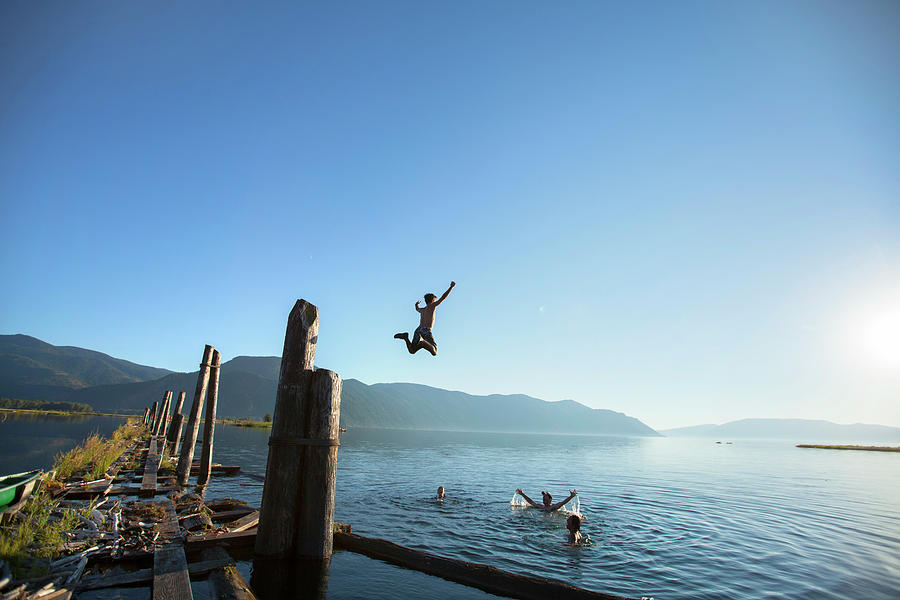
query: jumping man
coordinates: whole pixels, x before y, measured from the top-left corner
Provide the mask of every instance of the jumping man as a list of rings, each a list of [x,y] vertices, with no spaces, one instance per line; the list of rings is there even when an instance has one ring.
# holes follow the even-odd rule
[[[420,324],[414,333],[413,340],[410,341],[408,332],[394,334],[394,338],[405,340],[409,354],[414,354],[421,349],[429,351],[433,356],[437,356],[437,346],[431,331],[435,318],[435,310],[447,297],[456,284],[452,280],[450,286],[439,299],[435,300],[436,296],[431,293],[425,294],[424,297],[426,303],[424,307],[420,307],[420,301],[416,301],[415,308],[420,314]]]

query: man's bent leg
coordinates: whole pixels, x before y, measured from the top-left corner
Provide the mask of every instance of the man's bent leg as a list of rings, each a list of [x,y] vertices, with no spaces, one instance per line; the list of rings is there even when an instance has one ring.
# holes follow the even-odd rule
[[[425,349],[430,352],[433,356],[437,355],[436,347],[432,344],[423,339],[418,342],[418,349]]]

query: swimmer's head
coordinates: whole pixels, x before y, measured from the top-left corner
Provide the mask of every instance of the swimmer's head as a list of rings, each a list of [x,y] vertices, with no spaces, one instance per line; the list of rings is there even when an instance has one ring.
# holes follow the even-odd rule
[[[439,486],[437,490],[437,498],[442,500],[445,496],[445,491],[443,486]]]
[[[436,295],[432,293],[427,293],[423,296],[427,304],[431,304],[435,299]]]
[[[550,506],[552,502],[552,495],[546,491],[542,491],[542,496],[543,502],[545,506]]]
[[[575,514],[568,515],[566,522],[566,528],[573,534],[580,530],[582,519],[581,521],[581,517]]]

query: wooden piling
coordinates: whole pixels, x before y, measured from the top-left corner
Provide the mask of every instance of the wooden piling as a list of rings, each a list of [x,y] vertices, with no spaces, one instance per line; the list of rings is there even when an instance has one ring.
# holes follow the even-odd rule
[[[168,391],[166,397],[165,405],[164,418],[159,434],[164,437],[166,436],[171,416],[172,401],[173,395],[173,391]]]
[[[156,421],[158,413],[158,401],[155,401],[150,411],[150,421],[148,424],[148,428],[152,434],[155,428]]]
[[[178,399],[174,407],[170,423],[166,431],[166,447],[171,455],[176,456],[179,450],[179,446],[181,434],[181,430],[184,421],[184,417],[180,412],[183,406],[185,395],[185,391],[180,391]]]
[[[199,426],[199,418],[206,394],[209,378],[209,370],[213,349],[211,345],[206,345],[201,363],[192,407],[186,429],[184,442],[181,449],[177,471],[177,481],[179,485],[187,485],[194,453]]]
[[[172,438],[170,442],[171,449],[170,456],[179,456],[185,415],[178,413],[173,416],[173,419],[170,428],[170,434]]]
[[[171,403],[172,393],[171,391],[165,391],[162,402],[161,402],[159,418],[157,420],[156,426],[154,430],[154,435],[159,436],[164,435],[168,420],[169,408]]]
[[[185,398],[185,392],[180,390],[179,396],[174,408],[169,426],[166,435],[167,448],[171,456],[177,456],[179,451],[181,434],[181,430],[184,422],[184,417],[181,413]]]
[[[303,467],[299,493],[300,501],[295,542],[295,555],[299,558],[329,558],[332,553],[335,481],[338,446],[338,434],[342,383],[338,374],[327,370],[320,369],[313,372],[312,380],[304,412],[306,425]]]
[[[260,511],[260,520],[255,547],[255,556],[261,558],[289,558],[293,553],[298,513],[299,483],[302,477],[301,468],[304,447],[293,442],[305,438],[303,427],[303,403],[312,378],[318,330],[318,308],[304,300],[298,300],[288,318],[270,440],[265,480]]]
[[[147,425],[148,418],[149,412],[149,407],[145,407],[145,409],[142,420],[142,424],[145,428]]]
[[[215,420],[216,416],[220,365],[220,353],[214,349],[210,370],[209,386],[207,397],[202,451],[197,481],[197,485],[206,485],[209,480],[212,464]]]

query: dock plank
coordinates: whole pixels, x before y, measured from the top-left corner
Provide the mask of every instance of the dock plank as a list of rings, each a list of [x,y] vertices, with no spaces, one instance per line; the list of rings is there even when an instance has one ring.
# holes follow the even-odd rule
[[[247,515],[225,525],[228,532],[235,533],[244,531],[259,524],[259,512],[255,511]]]
[[[160,535],[159,541],[168,544],[156,550],[154,554],[153,579],[153,600],[192,600],[192,595],[189,572],[183,544],[178,536],[180,529],[174,503],[170,500],[164,505],[168,518],[157,524],[156,528]]]
[[[156,493],[157,481],[157,474],[160,462],[160,458],[157,449],[157,438],[151,438],[147,456],[145,461],[143,477],[140,490],[142,494],[152,495]]]
[[[152,596],[153,600],[193,600],[187,563],[183,547],[179,544],[173,544],[158,550],[154,553],[153,580],[153,591]]]
[[[254,545],[257,533],[255,529],[231,533],[222,533],[200,534],[188,535],[186,543],[189,550],[212,547],[218,545],[222,545],[229,548],[250,547]]]

